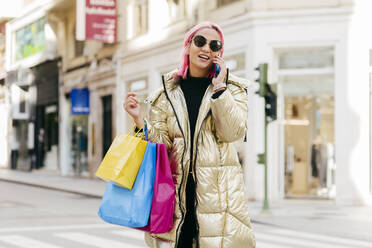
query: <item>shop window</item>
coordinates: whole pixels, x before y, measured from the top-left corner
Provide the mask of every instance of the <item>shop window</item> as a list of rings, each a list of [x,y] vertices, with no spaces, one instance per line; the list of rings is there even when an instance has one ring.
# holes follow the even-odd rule
[[[281,92],[278,98],[282,99],[280,123],[284,124],[282,131],[284,138],[284,146],[281,151],[285,159],[283,164],[285,178],[284,187],[286,196],[299,195],[307,195],[320,197],[331,198],[335,196],[335,181],[336,165],[335,161],[334,118],[334,49],[329,47],[322,47],[318,48],[296,48],[289,50],[278,51],[278,80]]]
[[[221,7],[232,3],[240,1],[241,0],[217,0],[216,5],[217,3],[217,7]]]
[[[129,3],[127,11],[128,21],[128,38],[132,38],[145,33],[148,31],[148,0],[139,0],[133,1],[133,0]]]

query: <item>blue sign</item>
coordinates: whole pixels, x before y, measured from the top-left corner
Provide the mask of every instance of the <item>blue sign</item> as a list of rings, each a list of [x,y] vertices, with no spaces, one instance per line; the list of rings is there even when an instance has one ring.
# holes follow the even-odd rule
[[[88,114],[90,113],[89,94],[89,89],[85,88],[83,89],[72,89],[70,94],[71,104],[71,114],[73,115],[84,114]]]

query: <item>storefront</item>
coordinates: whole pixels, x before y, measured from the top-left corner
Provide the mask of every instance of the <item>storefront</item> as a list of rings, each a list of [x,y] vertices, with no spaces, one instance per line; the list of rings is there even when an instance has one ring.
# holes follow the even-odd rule
[[[114,109],[116,96],[116,86],[115,67],[111,63],[98,63],[97,67],[92,74],[89,67],[85,67],[70,71],[64,74],[64,81],[61,89],[59,101],[60,105],[60,138],[61,154],[60,158],[61,168],[61,174],[65,176],[74,176],[89,177],[93,178],[94,174],[102,159],[112,142],[113,138],[116,133],[114,127],[116,110]]]
[[[6,83],[10,93],[12,128],[8,140],[11,150],[11,169],[28,170],[44,168],[53,169],[58,169],[58,87],[59,73],[56,45],[56,37],[48,21],[44,10],[40,9],[36,11],[26,14],[7,23],[6,36],[6,68],[7,72]]]

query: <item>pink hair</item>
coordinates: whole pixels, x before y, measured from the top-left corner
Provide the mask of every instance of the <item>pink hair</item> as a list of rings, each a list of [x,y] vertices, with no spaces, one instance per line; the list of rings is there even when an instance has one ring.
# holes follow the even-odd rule
[[[202,29],[206,28],[210,28],[216,30],[218,33],[220,37],[222,45],[222,49],[220,51],[220,56],[224,55],[223,54],[224,48],[224,37],[223,33],[221,29],[217,24],[207,21],[206,22],[202,22],[198,24],[193,27],[185,34],[184,41],[184,48],[181,55],[181,60],[180,69],[172,76],[176,77],[174,78],[181,77],[184,79],[186,78],[188,69],[189,69],[189,55],[186,53],[192,39],[195,33]],[[208,77],[213,77],[215,69],[216,68],[212,67],[208,75]]]

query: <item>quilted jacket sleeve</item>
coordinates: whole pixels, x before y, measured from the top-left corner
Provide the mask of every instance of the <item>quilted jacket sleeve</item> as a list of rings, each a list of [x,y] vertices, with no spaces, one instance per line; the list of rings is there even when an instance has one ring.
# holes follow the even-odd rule
[[[156,96],[152,103],[149,111],[148,118],[145,118],[145,121],[148,132],[148,137],[150,141],[157,143],[161,143],[165,144],[168,150],[172,147],[172,142],[169,136],[168,131],[167,121],[166,108],[166,100],[164,94],[161,93],[157,96]]]
[[[247,129],[248,107],[248,99],[245,87],[230,83],[225,91],[216,99],[212,99],[211,107],[212,113],[212,117],[214,121],[216,128],[216,133],[218,138],[223,142],[233,142],[242,138],[245,134]]]

